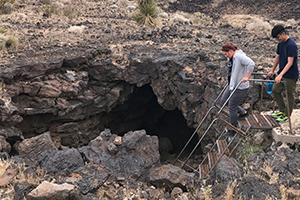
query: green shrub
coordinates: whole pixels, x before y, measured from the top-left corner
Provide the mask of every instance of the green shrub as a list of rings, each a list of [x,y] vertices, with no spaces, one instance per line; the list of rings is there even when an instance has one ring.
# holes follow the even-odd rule
[[[0,34],[0,50],[4,49],[6,46],[6,40],[4,36]]]
[[[19,44],[19,41],[17,37],[10,35],[9,35],[5,38],[7,38],[6,43],[6,47],[10,47],[17,48]]]
[[[0,8],[6,3],[11,3],[12,4],[16,1],[14,0],[0,0]]]
[[[249,145],[245,146],[245,147],[243,151],[242,160],[243,158],[243,164],[246,164],[246,159],[249,154],[256,153],[261,153],[263,152],[262,148],[257,146],[252,146]]]
[[[10,47],[17,48],[19,44],[18,38],[14,36],[10,35],[6,35],[0,34],[0,50],[5,49],[3,48]]]
[[[3,8],[1,7],[3,7],[5,3],[11,3],[12,4],[16,1],[14,0],[0,0],[0,14],[3,14],[3,9],[2,11]]]
[[[55,6],[48,4],[44,4],[43,7],[43,15],[49,18],[49,17],[53,16],[52,15],[56,10]]]
[[[4,34],[4,33],[8,31],[4,28],[3,29],[0,25],[0,34]]]
[[[211,187],[213,186],[209,185],[207,187],[203,187],[202,185],[201,189],[203,193],[204,199],[205,200],[212,200],[212,196],[211,198],[212,194],[212,188]]]
[[[71,7],[72,8],[67,7],[69,8],[65,8],[61,11],[63,11],[63,15],[71,19],[71,18],[75,18],[80,16],[82,13]]]
[[[139,0],[138,3],[137,8],[139,9],[139,13],[135,14],[133,17],[136,22],[140,25],[151,25],[155,24],[155,20],[154,20],[157,16],[158,15],[157,8],[156,4],[151,0]]]

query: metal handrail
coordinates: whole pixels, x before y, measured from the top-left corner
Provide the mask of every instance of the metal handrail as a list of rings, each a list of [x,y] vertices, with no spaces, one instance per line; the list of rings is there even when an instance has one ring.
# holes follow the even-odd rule
[[[208,110],[206,114],[202,120],[199,124],[194,132],[186,144],[173,163],[173,166],[175,163],[186,148],[203,123],[205,119],[206,119],[208,115],[214,108],[218,108],[219,110],[217,114],[217,118],[214,119],[201,137],[198,142],[195,146],[194,148],[183,163],[181,167],[182,169],[186,164],[187,162],[199,145],[208,132],[212,126],[217,120],[223,121],[225,121],[218,117],[222,111],[223,112],[224,108],[242,82],[241,80],[231,93],[220,109],[216,104],[217,102],[228,86],[228,84],[227,84],[218,96],[214,102],[212,107]],[[285,91],[286,93],[287,107],[289,120],[290,132],[292,132],[292,130],[290,116],[288,101],[287,88],[286,81],[282,81],[280,82],[284,84]],[[249,81],[258,82],[276,82],[273,80],[253,79],[251,79],[247,80]],[[266,75],[268,74],[258,73],[253,73],[252,74],[262,75]],[[207,157],[207,156],[202,160],[201,164],[203,164]],[[219,137],[220,139],[223,134],[225,133],[223,132]],[[209,150],[211,151],[215,146],[214,144],[213,147]],[[248,127],[247,132],[251,127]],[[240,131],[243,132],[245,136],[245,131]],[[262,92],[263,90],[263,84],[262,86]],[[239,129],[235,127],[234,127],[234,129]],[[237,133],[241,133],[238,130]],[[259,100],[262,101],[262,100],[263,99]],[[258,111],[261,112],[261,111],[262,110]]]
[[[290,133],[292,133],[292,127],[291,123],[290,112],[288,100],[287,85],[286,81],[280,81],[280,83],[284,84],[284,87],[286,98],[287,109],[289,122]],[[265,82],[270,82],[277,83],[273,80],[269,80],[257,79],[249,79],[249,81]]]
[[[219,136],[217,140],[221,139],[221,138],[224,134],[226,132],[225,128],[224,130],[220,136]],[[200,164],[200,165],[204,163],[208,156],[208,154],[207,154]],[[211,152],[214,148],[216,145],[216,143],[214,143],[214,144],[210,149],[208,152]]]
[[[215,118],[211,123],[208,128],[207,128],[205,132],[199,140],[198,143],[197,143],[192,151],[184,162],[182,166],[180,167],[183,168],[186,163],[192,155],[199,145],[205,136],[212,126],[218,119],[219,118]]]
[[[228,82],[223,89],[217,97],[213,103],[213,105],[207,112],[200,123],[199,123],[197,127],[190,138],[189,139],[186,144],[176,158],[173,163],[173,165],[176,163],[179,158],[186,148],[190,142],[201,126],[209,114],[213,109],[217,107],[216,104],[219,99],[222,95],[228,86]]]
[[[219,111],[217,115],[218,115],[222,112],[224,108],[227,104],[229,100],[230,100],[234,93],[240,85],[242,82],[241,80],[236,87],[235,87],[233,91],[222,106]]]

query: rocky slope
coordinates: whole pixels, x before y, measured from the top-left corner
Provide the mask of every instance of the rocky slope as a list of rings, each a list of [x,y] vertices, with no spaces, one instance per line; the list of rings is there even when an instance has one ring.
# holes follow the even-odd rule
[[[298,198],[299,162],[291,162],[298,160],[299,152],[288,150],[276,150],[268,154],[252,155],[245,170],[235,159],[224,158],[205,184],[191,174],[170,165],[160,166],[158,151],[158,137],[146,135],[144,131],[134,131],[144,127],[155,132],[150,134],[163,137],[166,130],[157,126],[165,116],[166,111],[179,110],[189,128],[195,128],[212,103],[226,78],[225,59],[219,50],[224,42],[231,41],[247,53],[256,63],[256,72],[267,72],[272,65],[276,42],[270,38],[270,30],[273,25],[281,22],[287,25],[293,38],[299,43],[299,19],[297,10],[299,6],[296,1],[281,2],[273,1],[246,2],[240,1],[195,1],[157,2],[161,9],[160,16],[155,27],[140,27],[133,21],[132,16],[136,11],[134,1],[71,1],[65,0],[50,3],[54,8],[53,13],[47,10],[47,1],[32,1],[20,0],[13,4],[13,12],[0,17],[1,26],[7,29],[7,34],[18,36],[20,44],[18,49],[10,48],[1,51],[1,61],[0,76],[3,82],[2,93],[5,105],[1,107],[1,156],[5,157],[19,153],[14,159],[14,163],[26,162],[25,183],[14,182],[14,192],[7,187],[1,198],[8,198],[22,199],[26,194],[28,199],[57,198],[55,194],[62,184],[68,184],[62,192],[63,199],[158,199],[202,199],[209,190],[208,185],[212,185],[213,197],[217,199],[225,198],[232,188],[232,198],[242,196],[246,199],[262,199],[266,196],[273,198]],[[178,131],[176,125],[169,137],[174,146],[182,146],[186,133]],[[7,171],[1,176],[2,186],[12,183],[13,177],[22,178],[22,173]],[[42,188],[53,187],[55,192],[42,197],[38,195]],[[265,190],[259,191],[265,195],[257,196],[252,191],[246,189],[258,185]],[[249,103],[252,95],[255,102],[259,99],[259,88],[256,86],[254,94],[250,94],[245,100]],[[267,151],[271,142],[267,141],[268,135],[262,135],[260,144],[268,143]],[[41,165],[48,174],[41,179],[38,173]],[[271,162],[273,158],[287,161],[278,166]],[[216,127],[207,140],[216,138],[218,134]],[[198,165],[203,155],[199,154],[197,159],[194,164]],[[206,146],[202,145],[200,152],[205,152]],[[271,110],[271,105],[267,104],[263,106]],[[41,184],[45,180],[53,183]],[[109,126],[112,134],[108,130],[102,131]],[[271,100],[266,95],[264,100]],[[32,176],[36,181],[30,181]],[[236,185],[230,182],[236,180]]]

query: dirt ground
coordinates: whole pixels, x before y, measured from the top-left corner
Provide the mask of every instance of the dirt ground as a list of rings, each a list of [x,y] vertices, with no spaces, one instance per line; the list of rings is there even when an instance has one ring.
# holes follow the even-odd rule
[[[284,1],[280,0],[200,0],[178,0],[174,3],[171,3],[167,10],[170,12],[174,12],[179,10],[192,13],[196,12],[200,12],[208,15],[214,18],[218,18],[223,15],[228,14],[254,14],[263,16],[271,19],[280,20],[294,19],[296,20],[300,19],[300,5],[298,0],[288,0]]]

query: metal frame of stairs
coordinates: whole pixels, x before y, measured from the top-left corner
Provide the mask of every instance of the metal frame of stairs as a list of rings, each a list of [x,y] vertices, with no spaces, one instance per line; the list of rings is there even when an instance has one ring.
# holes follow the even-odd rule
[[[222,119],[220,114],[223,113],[228,116],[228,113],[224,109],[225,106],[230,99],[241,83],[240,81],[221,108],[216,104],[228,86],[227,83],[223,89],[217,97],[210,108],[205,115],[186,144],[173,162],[173,166],[178,160],[181,164],[181,169],[185,166],[191,169],[198,174],[200,178],[204,178],[208,176],[211,171],[215,166],[223,155],[230,157],[236,148],[240,143],[242,138],[237,135],[244,137],[248,131],[248,130],[252,128],[250,124],[247,128],[242,125],[240,128],[235,127],[226,121],[227,120]],[[205,157],[199,165],[197,169],[195,169],[187,164],[188,161],[192,155],[198,147],[208,132],[211,128],[217,121],[219,121],[226,126],[214,144],[210,149]],[[209,125],[197,143],[188,156],[185,161],[179,160],[179,158],[200,128],[205,120],[206,120],[208,116],[214,109],[218,109],[217,116]],[[232,129],[237,133],[229,140],[226,136],[226,128]],[[249,79],[249,81],[257,82],[270,82],[270,80],[253,79]],[[286,97],[287,98],[286,82],[282,81],[285,85]],[[259,116],[261,111],[261,104],[260,102]],[[264,75],[266,74],[256,73],[254,74],[260,75]],[[263,83],[261,89],[263,92]],[[262,126],[258,128],[263,128]],[[217,150],[214,148],[217,147]],[[246,129],[245,131],[242,129]],[[259,119],[260,122],[260,116]],[[290,127],[291,130],[291,124]]]

